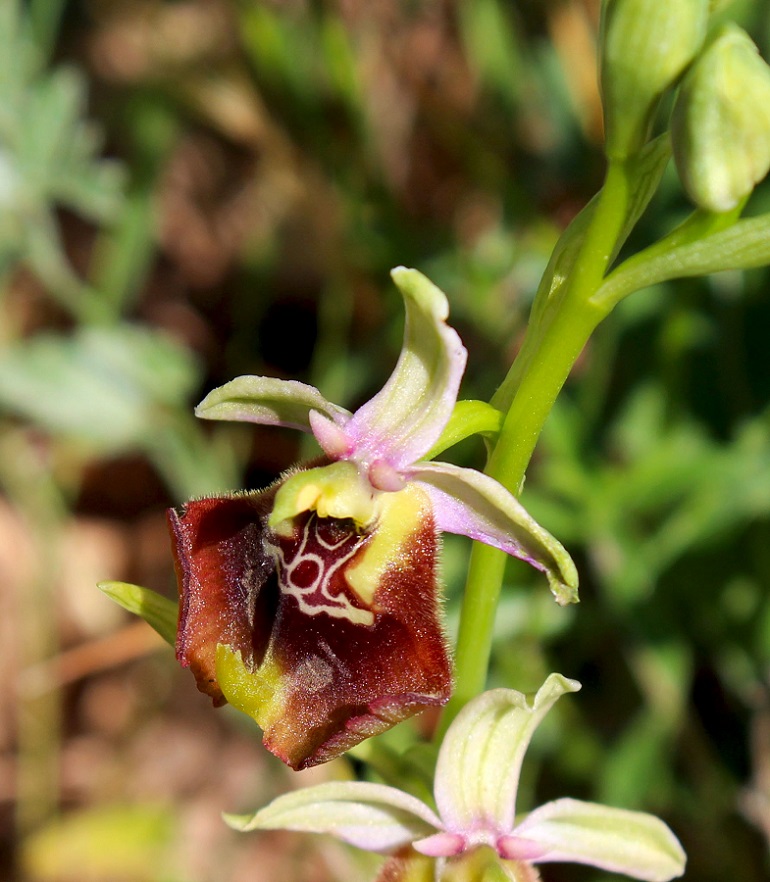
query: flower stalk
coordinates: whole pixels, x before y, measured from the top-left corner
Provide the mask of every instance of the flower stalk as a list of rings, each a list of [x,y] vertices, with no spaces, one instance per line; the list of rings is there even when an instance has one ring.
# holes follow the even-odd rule
[[[490,455],[485,472],[514,493],[519,494],[535,446],[555,401],[573,366],[596,327],[611,311],[612,305],[592,299],[602,284],[623,231],[630,203],[631,183],[628,163],[610,160],[605,181],[569,276],[558,289],[542,285],[532,309],[534,321],[530,324],[521,350],[493,401],[497,406],[510,399],[499,437]],[[459,711],[468,701],[484,689],[491,650],[495,614],[504,576],[506,557],[495,549],[475,543],[471,555],[460,620],[455,660],[455,691],[444,713],[439,730],[440,737]],[[571,235],[569,227],[563,237]]]

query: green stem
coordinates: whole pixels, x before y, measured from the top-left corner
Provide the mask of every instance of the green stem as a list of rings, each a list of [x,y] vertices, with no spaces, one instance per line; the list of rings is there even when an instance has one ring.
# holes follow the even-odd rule
[[[535,445],[558,394],[591,334],[610,309],[592,302],[591,298],[602,282],[627,213],[629,197],[629,176],[624,164],[614,163],[609,166],[604,186],[569,279],[558,293],[561,302],[533,308],[541,317],[541,321],[529,327],[525,341],[509,375],[515,382],[515,391],[497,443],[485,471],[515,493],[519,492]],[[441,734],[464,704],[484,689],[491,650],[496,609],[502,585],[507,556],[496,549],[475,543],[471,555],[468,576],[461,613],[455,662],[456,678],[455,692],[442,718]]]

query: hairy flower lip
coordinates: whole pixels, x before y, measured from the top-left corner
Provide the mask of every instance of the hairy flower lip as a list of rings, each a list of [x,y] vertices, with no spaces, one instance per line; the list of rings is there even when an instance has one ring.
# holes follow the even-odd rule
[[[368,529],[334,519],[317,519],[314,512],[306,512],[290,533],[273,532],[267,525],[269,511],[280,485],[267,492],[193,501],[181,512],[169,512],[182,597],[177,644],[178,659],[194,673],[200,690],[209,694],[217,705],[227,702],[254,718],[263,730],[265,747],[297,771],[333,758],[365,739],[426,708],[446,704],[452,689],[451,665],[440,619],[436,577],[437,536],[426,495],[415,487],[383,495],[388,502],[380,522]],[[398,547],[398,566],[389,566],[389,551]]]

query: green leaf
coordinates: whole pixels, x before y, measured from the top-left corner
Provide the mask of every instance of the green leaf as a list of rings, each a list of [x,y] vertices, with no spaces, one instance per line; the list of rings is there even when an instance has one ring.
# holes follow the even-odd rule
[[[573,219],[564,231],[557,242],[542,278],[532,307],[527,336],[528,345],[521,351],[514,364],[514,369],[510,371],[491,399],[491,404],[505,414],[510,407],[521,378],[528,370],[532,359],[538,351],[536,333],[540,339],[548,326],[547,315],[558,310],[573,268],[579,256],[586,232],[591,224],[598,200],[598,193]]]
[[[144,619],[165,640],[173,647],[176,641],[178,610],[177,604],[165,597],[149,589],[128,583],[116,581],[105,581],[98,583],[99,589],[125,609],[130,612]]]
[[[0,352],[0,406],[31,421],[51,433],[68,435],[109,450],[142,445],[157,435],[165,411],[185,405],[197,377],[197,369],[191,355],[164,334],[128,325],[113,327],[82,328],[69,337],[52,334],[42,334]]]
[[[79,281],[59,238],[57,209],[63,205],[95,221],[109,221],[118,215],[123,205],[124,168],[118,163],[101,157],[102,138],[99,127],[87,117],[87,83],[80,69],[60,66],[52,70],[43,69],[41,47],[36,44],[29,5],[9,0],[0,4],[0,200],[2,207],[0,226],[0,254],[9,255],[14,263],[25,263],[43,281],[50,294],[77,318],[98,316],[101,309],[88,285]],[[41,222],[50,224],[54,231],[42,236],[38,232]]]

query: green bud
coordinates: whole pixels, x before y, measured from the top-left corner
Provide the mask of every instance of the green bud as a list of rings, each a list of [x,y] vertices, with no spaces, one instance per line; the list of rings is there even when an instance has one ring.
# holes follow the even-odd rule
[[[606,0],[602,24],[601,75],[607,155],[620,160],[637,152],[647,140],[652,119],[663,93],[673,86],[700,49],[706,34],[710,0]]]
[[[673,111],[671,133],[675,162],[684,187],[697,206],[716,212],[723,212],[734,208],[770,170],[770,68],[759,55],[756,47],[747,34],[735,25],[725,25],[717,34],[685,77]]]

